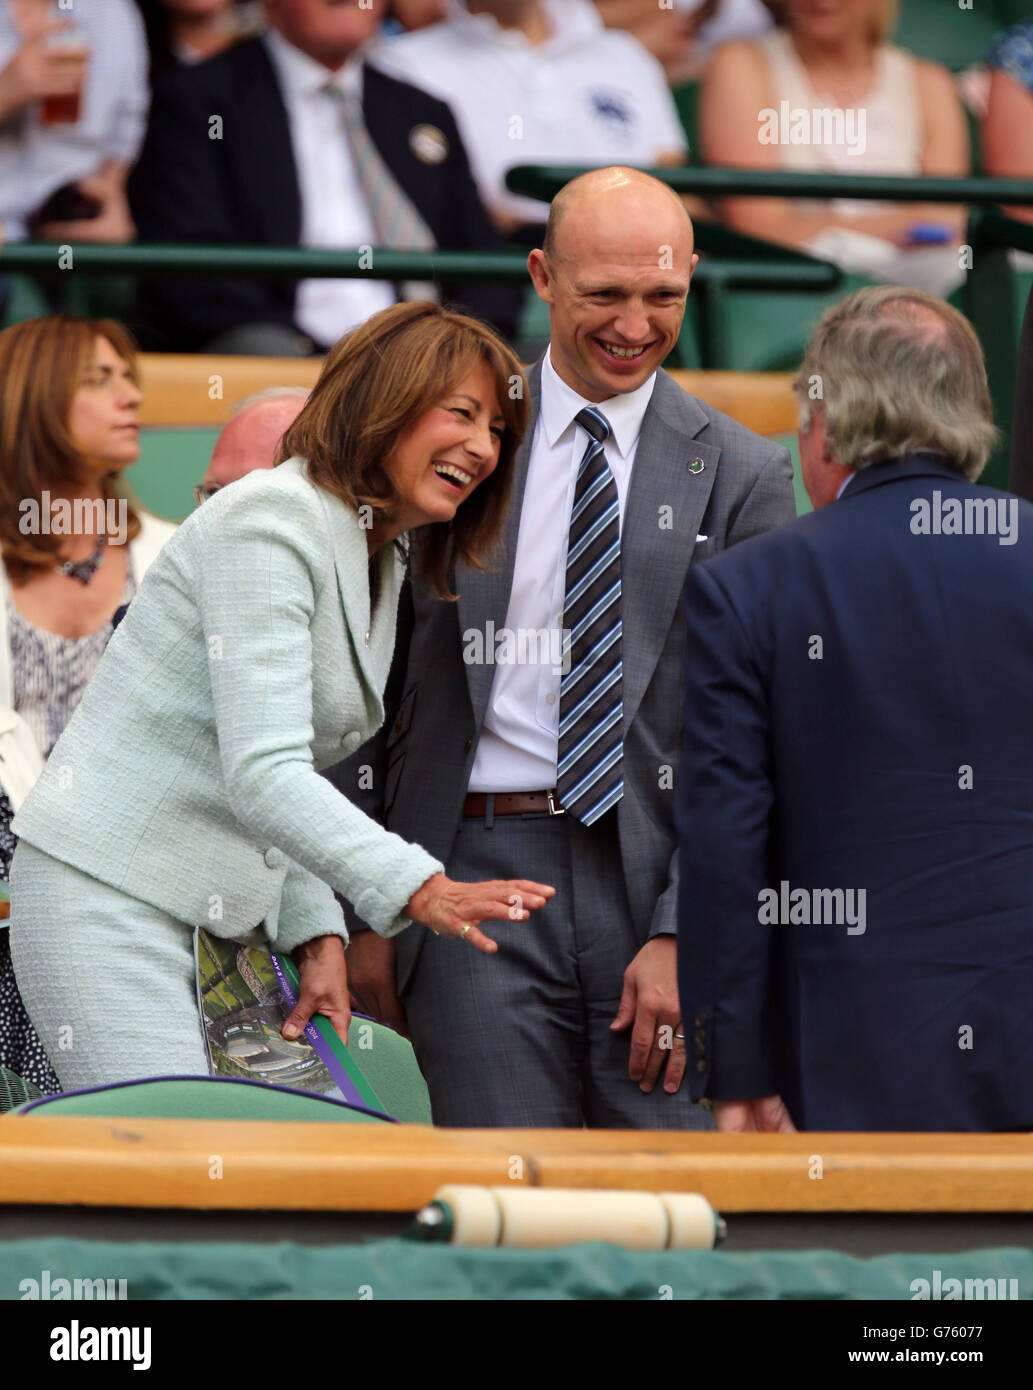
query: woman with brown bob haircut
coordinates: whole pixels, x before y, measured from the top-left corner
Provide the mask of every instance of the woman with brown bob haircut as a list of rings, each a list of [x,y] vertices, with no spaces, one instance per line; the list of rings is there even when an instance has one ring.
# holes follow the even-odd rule
[[[318,774],[365,743],[384,720],[383,693],[392,657],[407,532],[414,578],[446,597],[452,563],[485,565],[501,532],[515,449],[527,422],[526,386],[513,353],[484,325],[428,302],[387,308],[356,329],[332,350],[309,401],[285,437],[286,458],[222,488],[182,524],[151,570],[48,767],[15,822],[20,839],[12,874],[12,955],[27,1007],[67,1089],[165,1073],[204,1074],[208,1070],[195,991],[193,928],[296,953],[302,988],[283,1035],[293,1039],[317,1010],[346,1038],[350,1016],[343,946],[347,936],[336,890],[377,933],[390,937],[415,922],[487,952],[498,948],[477,929],[480,921],[528,918],[509,907],[517,893],[527,909],[543,906],[553,889],[527,880],[455,883],[426,851],[381,828]],[[70,1023],[76,1048],[59,1052],[52,1042]]]
[[[57,315],[19,323],[0,334],[0,731],[18,752],[0,748],[0,879],[6,882],[15,842],[9,825],[86,688],[114,630],[116,612],[130,603],[143,574],[175,527],[133,509],[119,490],[118,475],[139,457],[139,392],[133,344],[121,324]],[[60,1087],[24,1009],[12,968],[6,921],[0,921],[0,1062],[46,1092]]]
[[[424,521],[409,539],[413,577],[442,598],[452,598],[447,575],[457,560],[481,570],[500,539],[511,490],[514,458],[528,421],[526,385],[517,359],[495,333],[476,320],[421,300],[377,315],[339,341],[329,352],[319,379],[302,411],[284,435],[280,462],[293,456],[307,459],[310,479],[357,511],[364,507],[375,534],[398,529],[392,520],[405,502],[390,474],[394,449],[407,426],[438,404],[442,382],[457,382],[480,360],[489,370],[499,404],[500,446],[490,485],[471,490],[458,513],[444,497],[439,505],[443,518]],[[370,353],[377,354],[377,371],[370,371]]]

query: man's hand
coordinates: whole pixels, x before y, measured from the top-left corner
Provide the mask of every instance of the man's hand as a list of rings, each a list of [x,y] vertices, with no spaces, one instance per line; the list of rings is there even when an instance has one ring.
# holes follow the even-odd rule
[[[351,935],[346,953],[350,992],[353,1005],[360,1011],[391,1027],[403,1036],[408,1037],[407,1022],[402,1004],[396,989],[396,947],[393,940],[381,938],[374,930],[355,932]]]
[[[741,1101],[714,1101],[712,1107],[716,1125],[718,1131],[732,1133],[776,1132],[789,1133],[797,1132],[783,1101],[778,1095]]]
[[[314,938],[298,947],[292,954],[299,970],[300,984],[297,1004],[285,1022],[282,1032],[285,1038],[296,1039],[303,1031],[314,1013],[320,1013],[327,1017],[342,1041],[346,1044],[351,1015],[344,947],[341,937],[333,934]]]
[[[660,935],[647,942],[632,960],[624,974],[623,990],[617,1015],[610,1026],[613,1031],[620,1031],[634,1022],[631,1041],[629,1075],[645,1093],[651,1092],[666,1061],[664,1088],[670,1095],[678,1091],[684,1075],[686,1059],[685,1040],[674,1036],[682,1030],[677,984],[676,938],[672,935]]]
[[[125,190],[125,167],[110,162],[93,174],[77,180],[76,189],[101,204],[97,217],[41,225],[37,230],[39,239],[64,243],[86,242],[109,243],[127,243],[135,239],[136,229],[131,216]]]

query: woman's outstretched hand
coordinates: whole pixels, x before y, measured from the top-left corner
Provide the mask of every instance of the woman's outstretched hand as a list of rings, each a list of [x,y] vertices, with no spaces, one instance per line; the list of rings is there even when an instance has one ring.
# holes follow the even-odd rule
[[[478,924],[485,920],[526,921],[532,910],[542,907],[555,893],[554,887],[526,880],[497,880],[475,883],[453,881],[443,874],[435,874],[422,885],[406,904],[405,912],[413,920],[429,927],[436,935],[462,938],[483,952],[494,953],[498,948],[497,943],[478,930]]]

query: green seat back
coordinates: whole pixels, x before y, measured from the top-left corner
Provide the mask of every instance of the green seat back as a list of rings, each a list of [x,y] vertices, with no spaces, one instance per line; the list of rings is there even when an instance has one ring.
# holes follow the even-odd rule
[[[38,1116],[97,1116],[107,1118],[193,1119],[233,1119],[259,1121],[334,1122],[352,1124],[376,1124],[389,1122],[378,1116],[321,1098],[260,1083],[217,1077],[146,1079],[52,1096],[20,1106],[17,1113]]]
[[[432,1124],[429,1092],[410,1043],[390,1028],[364,1016],[354,1014],[348,1037],[348,1050],[388,1113],[398,1120],[409,1123]]]
[[[154,514],[174,522],[182,521],[194,508],[193,488],[203,478],[219,431],[216,427],[194,428],[166,428],[150,427],[142,430],[140,435],[141,457],[124,475],[127,485],[143,507]]]
[[[703,164],[699,130],[699,108],[702,83],[698,81],[688,81],[671,90],[679,118],[688,142],[690,163]]]
[[[942,63],[953,71],[959,71],[984,58],[994,36],[1007,22],[996,11],[995,5],[976,0],[971,9],[960,9],[955,0],[905,0],[899,7],[900,19],[891,41],[921,57]]]

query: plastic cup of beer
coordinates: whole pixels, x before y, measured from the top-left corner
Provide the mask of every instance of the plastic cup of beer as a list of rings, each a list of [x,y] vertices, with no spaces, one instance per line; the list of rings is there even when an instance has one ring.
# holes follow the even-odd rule
[[[42,125],[47,126],[76,124],[80,120],[82,88],[85,77],[85,66],[82,79],[75,92],[46,96],[41,101],[40,120]],[[88,40],[83,31],[67,26],[49,35],[46,41],[47,49],[59,51],[70,58],[76,57],[88,61],[90,50]]]

